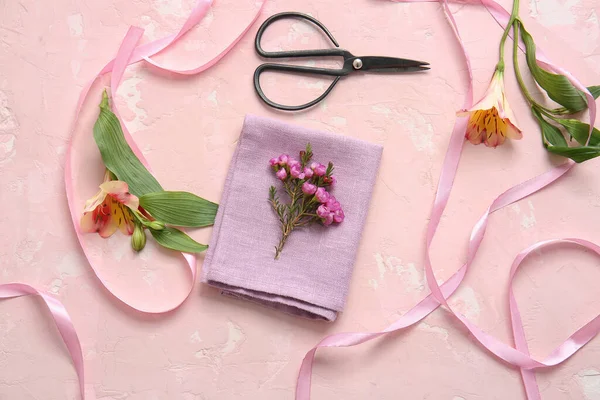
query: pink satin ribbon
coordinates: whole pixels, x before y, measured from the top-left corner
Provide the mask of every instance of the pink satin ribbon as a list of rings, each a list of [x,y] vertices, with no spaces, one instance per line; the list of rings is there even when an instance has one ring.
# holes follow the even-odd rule
[[[161,70],[184,75],[197,74],[211,67],[227,54],[241,39],[260,15],[264,2],[261,3],[254,17],[241,33],[223,50],[210,60],[192,69],[184,70],[163,66],[151,59],[152,56],[168,48],[177,41],[194,26],[201,21],[212,4],[212,0],[199,0],[187,19],[178,33],[145,44],[137,45],[145,30],[134,26],[130,28],[122,42],[116,57],[108,63],[83,90],[78,101],[75,119],[76,124],[81,109],[94,82],[105,73],[112,72],[110,81],[111,93],[115,94],[122,80],[126,67],[143,60]],[[95,275],[111,294],[123,303],[137,311],[155,314],[165,313],[176,309],[185,301],[192,291],[197,275],[196,256],[192,254],[182,253],[187,263],[190,273],[190,280],[189,287],[184,296],[173,304],[156,309],[149,309],[141,305],[134,305],[123,299],[111,289],[109,284],[102,278],[84,242],[79,227],[80,213],[74,199],[74,193],[71,162],[72,143],[77,135],[83,133],[75,131],[68,146],[65,170],[65,179],[66,193],[73,224],[80,244]],[[147,161],[131,136],[124,123],[115,104],[113,104],[113,112],[119,117],[125,138],[134,152],[145,166],[150,169]]]
[[[443,164],[426,236],[425,271],[431,293],[394,323],[379,332],[354,332],[334,334],[326,337],[307,353],[300,368],[296,389],[296,400],[310,400],[310,393],[313,361],[317,350],[323,347],[347,347],[357,345],[416,324],[441,305],[461,322],[483,347],[497,357],[519,368],[521,373],[528,400],[537,400],[541,398],[533,369],[557,365],[567,359],[582,347],[600,331],[600,314],[579,329],[540,362],[530,356],[520,315],[512,288],[513,279],[521,263],[531,252],[560,243],[572,243],[593,251],[600,256],[600,247],[593,243],[582,239],[571,238],[548,240],[537,243],[521,251],[514,260],[510,273],[509,290],[509,301],[512,329],[515,346],[513,347],[486,333],[461,314],[453,310],[447,301],[460,285],[480,246],[491,214],[544,188],[559,179],[576,164],[570,160],[542,174],[509,189],[495,199],[473,228],[468,245],[467,260],[463,266],[442,284],[438,285],[430,260],[430,247],[449,198],[463,148],[467,118],[457,118]],[[469,58],[447,1],[439,0],[463,51],[468,71],[468,89],[463,108],[471,108],[473,101],[472,72]],[[537,56],[539,63],[552,71],[563,74],[579,89],[586,93],[590,111],[590,128],[594,125],[596,110],[594,99],[584,86],[567,71],[551,63],[539,49]],[[509,13],[493,0],[480,0],[501,26],[506,26],[509,18]],[[439,1],[435,0],[397,0],[402,2],[425,1]],[[480,3],[476,0],[470,0],[466,3]]]
[[[130,27],[122,42],[116,57],[104,66],[101,70],[83,89],[78,100],[73,127],[76,125],[82,107],[94,82],[102,75],[112,71],[110,83],[111,93],[115,94],[122,80],[126,67],[143,60],[161,70],[184,75],[193,75],[204,71],[214,65],[234,47],[248,31],[259,16],[265,3],[262,1],[253,18],[238,36],[223,50],[209,61],[190,69],[179,69],[162,65],[150,58],[171,46],[193,27],[201,21],[212,4],[212,0],[199,0],[178,33],[141,45],[137,45],[145,30],[134,26]],[[68,145],[65,169],[65,184],[68,204],[72,220],[79,243],[95,275],[108,292],[124,304],[140,312],[156,314],[169,312],[179,307],[189,296],[196,280],[196,256],[192,254],[182,253],[190,272],[189,288],[181,299],[174,303],[157,309],[149,309],[142,306],[131,304],[115,293],[101,276],[82,237],[79,227],[80,212],[78,212],[79,206],[75,203],[72,170],[72,144],[77,134],[75,130]],[[28,295],[40,295],[45,302],[58,328],[64,342],[68,349],[78,376],[81,397],[85,399],[84,386],[84,366],[80,343],[74,326],[64,306],[56,299],[39,291],[28,285],[18,283],[0,284],[0,299],[5,299]],[[134,152],[145,166],[150,169],[147,161],[131,136],[118,112],[115,103],[112,111],[119,117],[125,137]]]
[[[80,391],[82,398],[84,398],[84,366],[81,346],[74,326],[70,317],[62,303],[54,297],[45,294],[26,284],[16,283],[10,283],[6,284],[0,284],[0,299],[7,299],[31,295],[39,295],[45,303],[53,319],[68,350],[77,373]]]

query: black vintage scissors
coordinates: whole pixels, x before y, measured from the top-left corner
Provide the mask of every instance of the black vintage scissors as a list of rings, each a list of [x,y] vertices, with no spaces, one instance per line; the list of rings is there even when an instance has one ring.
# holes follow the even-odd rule
[[[341,78],[353,72],[361,71],[370,72],[408,72],[428,70],[429,63],[400,58],[374,56],[356,57],[348,51],[340,48],[333,36],[323,24],[311,16],[297,12],[284,12],[269,17],[260,27],[255,38],[255,47],[259,55],[265,58],[281,58],[318,57],[341,56],[344,60],[342,68],[336,69],[269,63],[259,65],[254,74],[254,87],[260,98],[268,105],[277,109],[289,111],[303,110],[316,104],[327,96]],[[336,78],[322,95],[307,103],[296,106],[289,106],[276,103],[267,98],[260,85],[260,74],[267,70],[332,76]],[[264,32],[269,25],[278,20],[288,18],[298,18],[305,19],[316,25],[326,34],[337,48],[325,49],[268,52],[263,50],[260,43]]]

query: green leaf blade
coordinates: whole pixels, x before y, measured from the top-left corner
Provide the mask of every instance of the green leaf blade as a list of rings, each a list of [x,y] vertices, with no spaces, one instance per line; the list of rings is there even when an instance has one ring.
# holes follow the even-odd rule
[[[521,35],[526,48],[526,58],[528,66],[535,80],[546,92],[551,99],[563,106],[570,112],[573,113],[583,110],[587,108],[587,102],[585,97],[581,91],[574,87],[571,83],[565,76],[551,73],[543,69],[537,64],[536,55],[536,46],[530,34],[529,34],[522,25]]]
[[[576,141],[582,145],[586,145],[589,135],[590,125],[575,119],[558,119],[558,121]],[[592,135],[590,138],[589,146],[600,146],[600,132],[597,128],[593,128]]]
[[[159,221],[172,225],[186,227],[203,227],[213,225],[216,215],[218,209],[218,205],[193,194],[187,192],[161,191],[159,192],[147,193],[140,197],[140,205],[154,217]]]
[[[163,190],[159,183],[140,161],[134,153],[125,139],[119,120],[116,116],[110,109],[108,105],[108,98],[105,90],[100,107],[100,112],[93,129],[94,138],[101,154],[102,159],[105,165],[118,179],[127,183],[131,193],[139,197],[147,193],[158,192]]]
[[[544,139],[544,145],[546,146],[549,144],[553,146],[564,147],[568,147],[567,142],[559,128],[551,124],[545,120],[536,107],[532,107],[532,112],[536,119],[539,121],[542,132],[542,136]]]
[[[554,147],[552,146],[547,148],[548,151],[555,154],[570,158],[577,163],[581,163],[594,158],[600,156],[600,147],[585,146],[572,148],[568,147]]]
[[[170,249],[188,253],[199,253],[205,251],[209,246],[197,242],[183,232],[175,228],[170,227],[166,227],[161,230],[156,230],[150,229],[151,234],[158,243],[164,247]]]
[[[564,107],[559,107],[561,108],[556,108],[550,111],[554,114],[559,115],[571,114],[582,111],[587,107],[580,109],[573,110],[569,110]],[[600,95],[600,85],[596,86],[593,86],[587,87],[588,91],[590,92],[594,99],[597,99]],[[584,92],[581,94],[585,96]]]
[[[594,99],[598,99],[598,98],[600,95],[600,85],[595,85],[597,86],[591,86],[587,87],[588,91],[591,93],[594,98]]]

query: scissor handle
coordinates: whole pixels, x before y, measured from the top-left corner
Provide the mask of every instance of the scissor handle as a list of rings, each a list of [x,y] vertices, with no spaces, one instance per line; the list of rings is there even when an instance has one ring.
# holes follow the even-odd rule
[[[281,64],[265,63],[257,67],[254,74],[254,87],[259,97],[268,105],[279,110],[290,111],[299,111],[313,106],[325,98],[331,91],[343,75],[338,71],[330,69]],[[260,85],[260,74],[266,70],[273,70],[287,72],[335,76],[335,78],[328,88],[317,98],[305,104],[294,106],[283,105],[275,102],[266,97]]]
[[[265,58],[304,57],[334,56],[351,57],[353,56],[347,51],[343,49],[339,49],[339,45],[333,36],[323,24],[311,16],[309,15],[297,12],[283,12],[274,15],[265,20],[258,30],[255,40],[255,47],[257,52],[260,56]],[[307,20],[320,28],[337,48],[325,49],[302,50],[282,51],[268,52],[262,49],[261,44],[262,35],[269,25],[278,20],[288,18],[298,18]]]
[[[270,63],[266,63],[258,66],[254,74],[254,83],[255,89],[260,98],[268,105],[279,110],[292,111],[302,110],[313,106],[321,101],[330,93],[341,77],[351,73],[351,67],[347,60],[355,57],[349,52],[340,48],[337,42],[333,36],[323,24],[309,15],[297,12],[283,12],[274,15],[265,20],[258,30],[256,35],[255,44],[256,51],[261,57],[268,58],[285,58],[318,57],[338,56],[344,58],[344,64],[342,68],[334,69]],[[267,70],[272,70],[282,72],[332,76],[335,78],[328,88],[319,97],[305,104],[294,106],[289,106],[276,103],[267,98],[260,85],[260,74]],[[321,29],[336,47],[328,49],[299,50],[267,52],[261,46],[261,42],[262,36],[267,28],[275,21],[287,18],[298,18],[306,20],[312,23]]]

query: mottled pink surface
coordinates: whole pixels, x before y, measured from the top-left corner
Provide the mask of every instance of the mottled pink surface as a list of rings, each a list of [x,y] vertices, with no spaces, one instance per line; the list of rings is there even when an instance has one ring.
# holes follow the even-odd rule
[[[342,46],[357,54],[396,55],[431,61],[433,69],[425,75],[356,76],[343,80],[326,101],[305,114],[275,113],[256,99],[250,78],[259,61],[252,44],[256,27],[220,64],[201,75],[187,78],[158,74],[143,64],[129,68],[116,100],[128,126],[165,188],[192,191],[217,202],[245,113],[253,113],[384,144],[383,159],[355,268],[346,310],[334,324],[306,321],[249,303],[221,297],[217,290],[198,284],[182,309],[165,316],[140,315],[112,299],[93,276],[79,248],[68,215],[62,177],[69,128],[80,89],[114,54],[130,23],[146,28],[147,39],[175,32],[191,8],[193,0],[96,1],[92,2],[9,0],[0,3],[0,198],[1,204],[0,282],[22,281],[55,294],[66,305],[80,334],[86,367],[86,392],[90,399],[120,400],[175,399],[292,399],[298,367],[305,352],[327,333],[351,330],[379,330],[415,304],[427,292],[422,265],[424,230],[453,120],[465,92],[464,64],[438,4],[395,4],[384,1],[269,1],[260,20],[278,11],[296,10],[311,13],[328,26]],[[438,310],[416,327],[383,340],[350,349],[319,351],[313,383],[313,399],[442,399],[447,400],[524,399],[519,373],[484,353],[443,310]],[[520,248],[547,237],[576,236],[597,241],[600,222],[600,180],[597,160],[577,167],[556,185],[493,216],[492,223],[474,267],[451,302],[486,331],[509,341],[506,287],[510,262]],[[433,251],[437,277],[446,278],[461,265],[470,228],[497,193],[555,164],[541,147],[539,134],[509,71],[507,91],[524,132],[524,140],[495,149],[467,145],[451,200]],[[600,309],[598,258],[564,246],[531,259],[517,278],[516,291],[532,353],[540,358]],[[0,399],[76,399],[78,391],[75,372],[51,320],[34,297],[0,302]],[[553,60],[560,61],[586,84],[600,84],[600,3],[596,0],[531,0],[520,7],[528,28]],[[107,241],[88,237],[103,262],[102,273],[115,289],[133,302],[155,304],[178,300],[188,279],[181,259],[150,244],[138,258],[131,253],[128,239],[118,234]],[[229,42],[254,12],[254,0],[219,0],[202,24],[162,59],[187,67],[209,58]],[[544,400],[600,399],[600,339],[595,339],[565,364],[537,374]],[[496,42],[501,31],[483,9],[466,6],[452,6],[472,57],[478,95],[484,91],[496,58]],[[93,194],[103,172],[90,135],[76,146],[74,165],[79,202]],[[282,23],[265,38],[265,48],[327,45],[313,30],[299,23]],[[303,101],[326,84],[316,78],[265,76],[264,88],[283,92],[278,99]],[[93,100],[78,128],[89,131],[97,111]],[[208,242],[210,228],[192,233],[199,241]],[[548,42],[560,35],[562,44]]]

